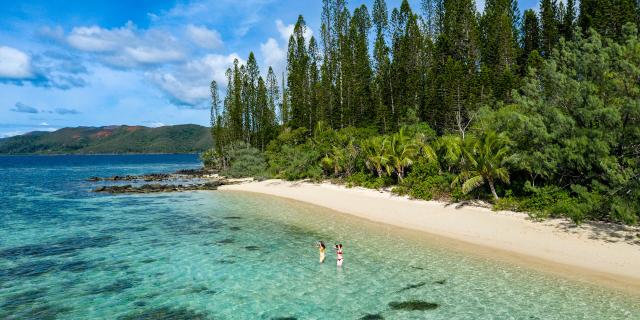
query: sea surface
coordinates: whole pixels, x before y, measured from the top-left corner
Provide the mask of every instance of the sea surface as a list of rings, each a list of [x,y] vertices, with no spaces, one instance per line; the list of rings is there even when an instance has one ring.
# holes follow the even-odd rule
[[[626,293],[456,251],[414,234],[302,203],[248,193],[209,191],[136,195],[103,195],[89,192],[100,183],[84,181],[87,177],[167,172],[200,166],[196,155],[128,155],[124,156],[23,156],[0,157],[0,319],[609,319],[640,319],[640,297]],[[335,253],[329,246],[325,264],[320,264],[315,244],[317,240],[344,245],[345,265],[341,268],[336,267]]]

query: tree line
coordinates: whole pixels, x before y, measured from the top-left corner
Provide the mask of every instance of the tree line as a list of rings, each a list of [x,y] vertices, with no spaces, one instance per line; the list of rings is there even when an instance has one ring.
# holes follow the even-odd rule
[[[323,0],[319,42],[315,37],[305,38],[307,25],[300,15],[288,43],[287,70],[280,83],[270,67],[264,81],[252,52],[244,66],[237,61],[227,71],[227,94],[221,103],[216,83],[212,81],[212,130],[217,158],[227,168],[238,148],[237,140],[266,154],[272,174],[293,178],[316,176],[350,177],[366,171],[370,179],[391,178],[398,188],[416,196],[438,190],[468,194],[485,184],[495,200],[501,194],[527,211],[560,202],[557,212],[573,211],[573,217],[585,216],[637,222],[640,196],[638,162],[640,158],[639,51],[637,30],[640,14],[636,0],[582,0],[578,5],[573,1],[541,0],[538,13],[530,9],[521,13],[516,0],[488,0],[482,13],[477,12],[474,0],[424,0],[417,11],[406,0],[389,12],[385,0],[375,0],[371,12],[364,4],[349,12],[346,0]],[[330,139],[332,146],[319,143],[334,131],[348,136]],[[439,180],[431,176],[449,177],[427,188],[424,181]],[[426,159],[438,165],[436,171],[429,165],[413,165]],[[286,155],[295,150],[306,154],[297,158]],[[313,147],[298,149],[310,143]]]

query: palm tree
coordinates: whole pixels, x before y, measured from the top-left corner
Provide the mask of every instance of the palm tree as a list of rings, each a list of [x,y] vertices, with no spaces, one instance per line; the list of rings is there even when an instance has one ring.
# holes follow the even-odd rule
[[[453,170],[453,167],[459,165],[461,162],[463,141],[459,135],[443,135],[436,141],[435,146],[442,162],[447,165],[449,173]]]
[[[388,162],[386,167],[389,174],[394,170],[399,180],[399,182],[402,182],[406,169],[412,165],[418,154],[420,149],[415,140],[405,135],[403,127],[399,132],[392,135],[387,141]]]
[[[384,169],[389,161],[386,150],[387,142],[387,138],[383,136],[376,136],[365,141],[362,146],[362,151],[365,158],[365,164],[367,168],[374,171],[380,178],[385,173]]]
[[[510,141],[506,135],[488,131],[481,140],[469,136],[465,139],[465,143],[461,149],[465,161],[461,173],[453,180],[452,186],[464,180],[462,187],[463,193],[467,193],[484,184],[488,183],[495,201],[499,199],[495,189],[495,182],[499,180],[505,183],[509,184],[510,180],[507,167],[507,163],[512,156],[508,145]]]
[[[346,176],[350,176],[353,172],[358,151],[354,143],[355,139],[351,136],[345,144],[338,142],[331,146],[331,151],[322,158],[320,164],[326,170],[333,170],[334,176],[339,176],[341,172],[344,172]]]

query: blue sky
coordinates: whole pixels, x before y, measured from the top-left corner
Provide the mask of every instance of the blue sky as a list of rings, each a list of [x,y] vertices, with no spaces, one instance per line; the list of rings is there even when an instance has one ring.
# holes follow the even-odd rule
[[[134,0],[129,1],[65,0],[41,0],[37,1],[13,1],[4,3],[0,15],[0,138],[36,130],[52,130],[69,126],[97,126],[119,124],[154,126],[190,123],[206,125],[208,121],[208,85],[213,78],[221,85],[225,83],[224,72],[234,58],[245,59],[253,50],[263,71],[270,65],[281,72],[285,64],[286,40],[299,13],[304,15],[312,33],[318,32],[320,20],[320,0],[285,1],[267,0],[202,0],[180,1]],[[536,0],[520,1],[521,10],[538,6]],[[372,1],[352,1],[348,3],[352,9],[363,3],[370,7]],[[400,0],[389,0],[387,5],[391,8],[399,5]],[[419,0],[409,1],[416,10]]]

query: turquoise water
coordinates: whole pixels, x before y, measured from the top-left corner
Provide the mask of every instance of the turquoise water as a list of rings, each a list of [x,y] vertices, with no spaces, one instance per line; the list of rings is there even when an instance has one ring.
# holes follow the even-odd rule
[[[640,297],[454,251],[415,234],[369,222],[305,204],[264,196],[230,192],[199,192],[144,195],[99,195],[88,192],[95,184],[83,181],[86,177],[173,171],[199,165],[194,155],[137,156],[0,157],[0,319],[359,319],[367,316],[374,319],[640,319]],[[335,266],[335,254],[329,249],[326,264],[320,265],[314,243],[321,238],[328,244],[344,243],[345,265],[340,269]],[[433,309],[412,311],[392,309],[393,302],[404,302],[418,300],[435,304]]]

